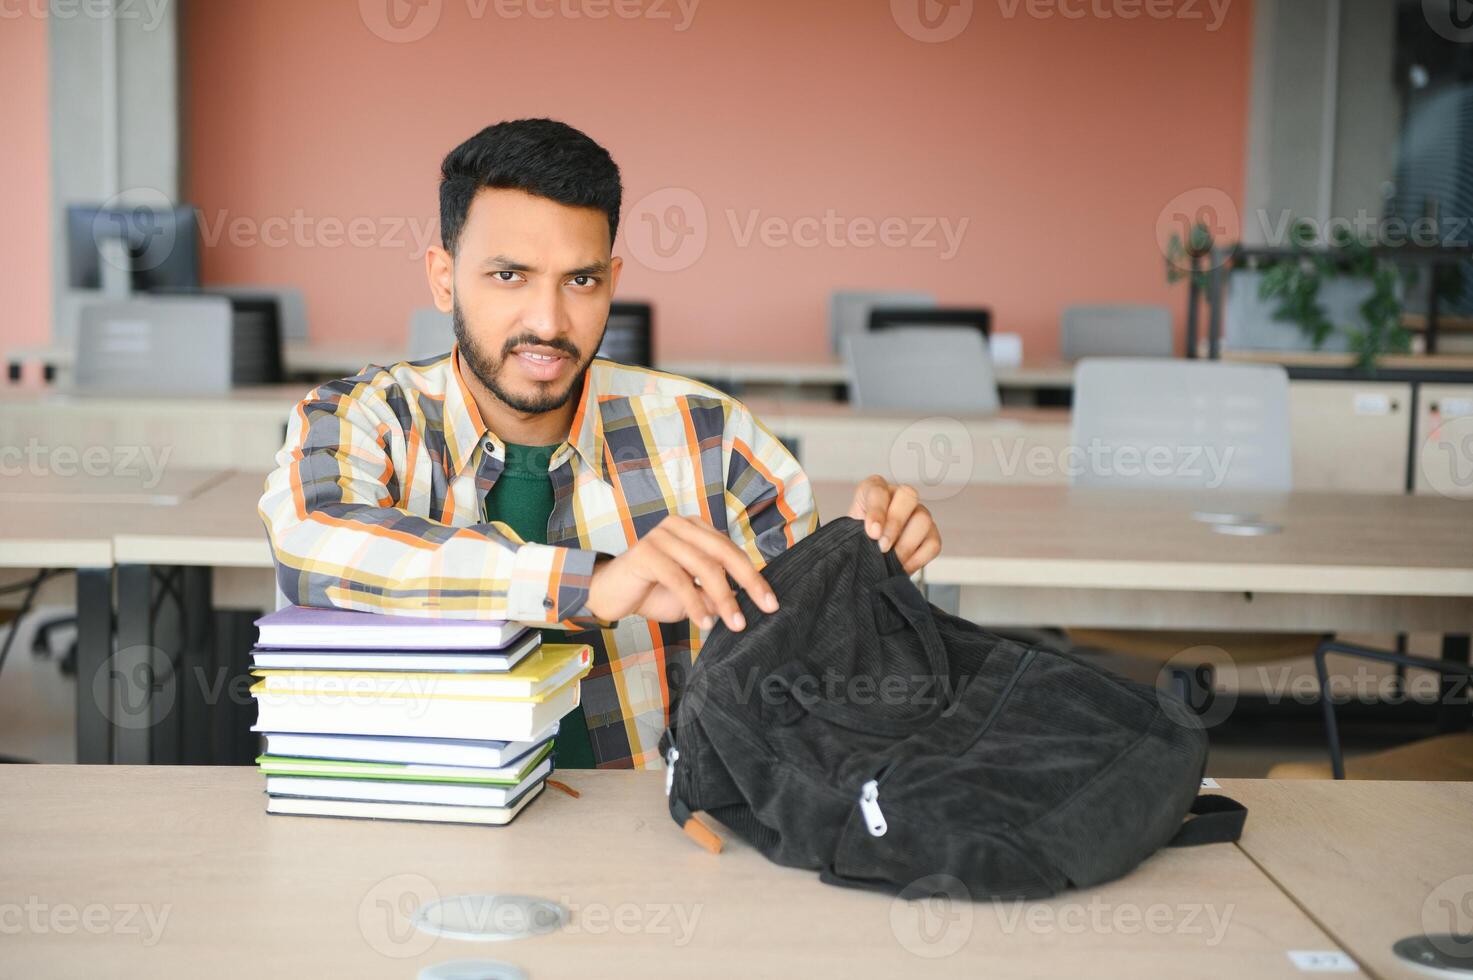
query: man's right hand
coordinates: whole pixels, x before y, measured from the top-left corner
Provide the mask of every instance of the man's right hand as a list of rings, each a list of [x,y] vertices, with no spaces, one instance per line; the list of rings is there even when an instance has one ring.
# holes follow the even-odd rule
[[[746,624],[727,578],[728,574],[765,612],[776,612],[778,605],[775,594],[745,552],[725,535],[703,522],[671,514],[622,555],[596,563],[587,602],[590,613],[609,622],[634,613],[659,622],[673,622],[688,618],[707,630],[713,627],[718,614],[732,631],[742,631]]]

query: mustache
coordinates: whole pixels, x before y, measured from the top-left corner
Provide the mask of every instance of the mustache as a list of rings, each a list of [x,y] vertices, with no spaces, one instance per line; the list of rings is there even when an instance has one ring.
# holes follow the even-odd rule
[[[503,358],[510,356],[515,348],[523,345],[547,347],[566,353],[576,361],[581,361],[581,353],[575,345],[563,338],[543,339],[531,333],[527,333],[510,338],[504,343],[502,353]]]

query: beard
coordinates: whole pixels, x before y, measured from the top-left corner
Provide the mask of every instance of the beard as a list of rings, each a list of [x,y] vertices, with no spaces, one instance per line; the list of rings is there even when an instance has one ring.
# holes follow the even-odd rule
[[[453,301],[453,328],[462,359],[473,375],[499,400],[515,411],[526,414],[541,414],[561,408],[579,391],[592,358],[592,354],[585,360],[576,346],[563,338],[545,340],[529,332],[508,337],[498,355],[493,356],[481,347],[470,335],[459,303],[456,297]],[[512,391],[502,383],[501,376],[514,349],[522,345],[539,345],[556,349],[569,355],[578,367],[563,390],[554,389],[554,382],[533,382],[533,393],[519,393]]]

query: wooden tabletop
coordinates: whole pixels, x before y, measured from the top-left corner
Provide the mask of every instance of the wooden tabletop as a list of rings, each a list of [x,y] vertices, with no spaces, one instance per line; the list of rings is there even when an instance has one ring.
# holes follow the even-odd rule
[[[180,513],[192,513],[186,505],[202,499],[222,500],[211,492],[225,488],[235,475],[227,471],[164,468],[160,473],[150,472],[139,463],[140,471],[94,477],[83,474],[20,475],[8,479],[0,495],[0,567],[106,568],[114,564],[114,539],[119,531],[145,529],[171,534]]]
[[[1333,949],[1334,943],[1234,845],[1161,852],[1121,882],[1036,903],[903,903],[884,895],[825,886],[810,872],[778,867],[730,836],[722,855],[707,854],[681,834],[666,813],[660,772],[563,772],[580,800],[550,789],[508,828],[473,828],[265,815],[261,776],[249,768],[0,767],[0,904],[5,972],[28,977],[252,978],[279,976],[410,977],[432,963],[471,958],[507,960],[537,977],[875,976],[1299,977],[1288,951]],[[551,935],[489,945],[431,936],[410,929],[407,918],[423,901],[478,893],[525,894],[558,900],[572,911],[571,925]]]
[[[1222,591],[1473,597],[1473,502],[1440,497],[1337,493],[1244,494],[976,484],[935,488],[922,493],[943,536],[943,552],[925,570],[929,582],[971,586],[1038,586],[1179,591]],[[1256,514],[1265,522],[1281,525],[1283,532],[1260,537],[1222,535],[1192,514],[1204,510]],[[847,510],[854,487],[840,483],[815,484],[821,514],[828,518]]]
[[[1250,813],[1240,847],[1370,971],[1380,976],[1420,976],[1391,953],[1394,941],[1423,932],[1473,932],[1473,783],[1438,783],[1222,780],[1223,789],[1249,807]]]

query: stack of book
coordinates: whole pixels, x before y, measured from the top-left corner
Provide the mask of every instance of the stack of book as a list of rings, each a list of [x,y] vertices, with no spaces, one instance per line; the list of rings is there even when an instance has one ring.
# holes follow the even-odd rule
[[[580,682],[592,665],[588,645],[541,644],[541,634],[512,623],[427,619],[291,606],[257,620],[260,636],[253,654],[252,688],[265,747],[257,762],[266,779],[268,813],[505,825],[540,793],[553,767],[557,721],[579,704]]]

